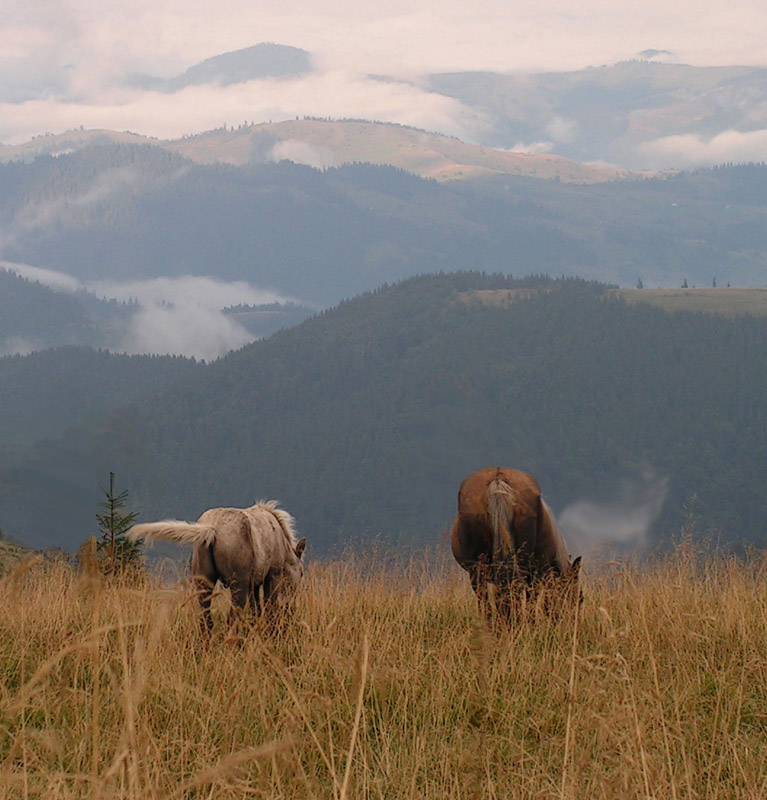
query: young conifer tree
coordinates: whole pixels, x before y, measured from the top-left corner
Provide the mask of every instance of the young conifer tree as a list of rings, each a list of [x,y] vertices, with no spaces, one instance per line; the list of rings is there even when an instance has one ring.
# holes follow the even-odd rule
[[[133,524],[137,516],[137,512],[122,513],[128,498],[127,489],[116,495],[114,487],[114,473],[110,472],[109,489],[102,489],[106,499],[99,505],[105,512],[96,516],[100,532],[98,547],[103,559],[103,569],[106,574],[115,574],[124,572],[128,567],[141,567],[143,554],[142,543],[129,541],[126,537],[127,532]]]

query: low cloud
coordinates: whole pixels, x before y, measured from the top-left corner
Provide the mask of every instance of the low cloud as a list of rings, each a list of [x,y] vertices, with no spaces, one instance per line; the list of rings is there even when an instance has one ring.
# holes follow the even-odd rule
[[[472,140],[482,120],[457,100],[426,91],[410,83],[376,80],[365,75],[341,70],[334,70],[292,79],[257,80],[225,86],[211,85],[191,86],[172,94],[123,88],[104,92],[75,101],[52,98],[37,99],[22,103],[0,103],[0,142],[22,143],[43,132],[56,132],[79,127],[134,131],[164,139],[171,139],[228,125],[238,125],[245,121],[256,123],[289,119],[301,116],[372,119],[409,125]]]
[[[554,143],[550,141],[538,141],[527,144],[523,142],[516,143],[510,150],[510,152],[532,154],[547,154],[553,151],[554,147]]]
[[[11,336],[0,341],[0,357],[6,356],[23,355],[27,355],[39,349],[39,345],[32,340],[25,337]]]
[[[575,137],[577,129],[577,124],[574,120],[559,116],[556,116],[545,125],[544,133],[554,141],[561,144],[566,144],[572,142]]]
[[[142,306],[132,316],[118,349],[131,354],[174,354],[211,361],[254,340],[253,336],[241,326],[216,310],[197,306],[178,305],[168,306],[151,303]]]
[[[238,304],[257,305],[266,303],[296,301],[274,291],[257,288],[243,281],[226,282],[205,276],[184,276],[180,277],[163,277],[121,282],[110,280],[89,281],[82,285],[85,289],[101,297],[123,301],[137,301],[142,305],[158,305],[167,304],[212,310],[218,310]]]
[[[0,269],[12,272],[27,280],[39,283],[56,291],[72,293],[82,288],[81,282],[76,278],[68,274],[21,263],[2,261],[0,265]]]
[[[668,136],[642,144],[640,150],[649,168],[665,168],[669,167],[684,168],[714,165],[732,161],[738,163],[767,161],[767,129],[744,132],[728,130],[710,138],[705,138],[692,134]]]
[[[100,171],[90,184],[77,194],[69,193],[47,202],[34,202],[20,209],[14,220],[14,232],[25,233],[41,228],[48,228],[60,221],[64,221],[69,217],[71,210],[77,209],[78,214],[84,208],[101,202],[122,189],[136,184],[140,179],[138,172],[129,166]],[[13,238],[14,234],[10,233],[9,238]]]
[[[134,354],[170,354],[187,356],[210,361],[255,340],[254,336],[221,310],[230,306],[298,302],[293,298],[284,296],[274,291],[261,289],[242,281],[226,282],[203,276],[163,277],[122,282],[112,280],[82,282],[67,274],[28,265],[3,262],[0,266],[29,280],[36,281],[54,290],[68,293],[87,292],[101,298],[135,303],[136,307],[122,330],[118,331],[119,342],[112,350]],[[0,353],[26,353],[36,349],[34,342],[13,337],[0,344]]]
[[[285,140],[275,145],[270,152],[269,156],[272,161],[278,162],[282,160],[286,160],[320,169],[334,166],[334,159],[332,151],[326,148],[318,147],[299,140]]]
[[[651,471],[647,470],[637,476],[620,480],[610,497],[593,500],[582,500],[568,506],[558,515],[557,522],[566,537],[570,550],[573,554],[596,553],[603,551],[615,551],[623,553],[641,551],[649,546],[651,529],[661,512],[668,493],[668,479],[660,477]]]

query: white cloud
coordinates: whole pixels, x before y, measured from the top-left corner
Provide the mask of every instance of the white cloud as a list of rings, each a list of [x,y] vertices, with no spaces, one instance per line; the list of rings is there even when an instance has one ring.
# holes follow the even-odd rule
[[[303,164],[319,169],[323,169],[334,165],[333,152],[326,148],[312,146],[308,143],[297,140],[286,140],[276,144],[272,149],[269,155],[271,160],[277,162],[284,160],[288,160],[298,164]]]
[[[64,273],[23,264],[0,262],[0,267],[59,291],[70,293],[86,291],[104,298],[138,303],[137,309],[131,316],[115,350],[138,354],[173,354],[212,360],[253,341],[255,337],[230,317],[222,313],[222,309],[240,304],[254,305],[295,300],[273,291],[257,288],[243,281],[226,282],[203,276],[166,277],[120,282],[111,280],[83,282]],[[34,343],[16,338],[0,342],[0,354],[31,352],[35,347]]]
[[[184,276],[180,277],[161,277],[121,282],[111,280],[91,281],[84,284],[85,288],[98,296],[125,301],[135,300],[144,305],[172,304],[181,307],[200,308],[208,310],[219,310],[226,307],[240,304],[255,305],[276,302],[286,302],[294,299],[285,297],[274,291],[256,288],[243,281],[227,282],[204,276]]]
[[[572,141],[575,135],[577,127],[577,123],[573,120],[558,116],[555,116],[552,120],[548,122],[544,129],[544,131],[550,138],[559,143],[568,143]]]
[[[30,281],[37,282],[57,291],[74,292],[81,288],[79,280],[65,273],[15,262],[0,261],[0,268],[18,275]]]
[[[45,41],[63,52],[80,72],[102,73],[105,68],[144,69],[147,60],[168,74],[210,56],[267,40],[303,47],[318,54],[326,63],[374,71],[411,71],[465,69],[575,68],[627,57],[647,48],[668,49],[695,63],[764,63],[765,6],[758,0],[744,0],[733,8],[715,0],[686,1],[672,5],[658,0],[617,0],[608,4],[601,0],[576,6],[567,0],[520,0],[512,5],[504,0],[488,0],[480,5],[462,0],[445,0],[437,6],[394,0],[365,4],[344,0],[298,0],[283,6],[263,0],[222,0],[217,3],[137,0],[107,5],[91,0],[63,0],[53,6],[40,0],[31,4],[10,0],[15,10],[4,17],[9,29],[26,31],[27,52],[38,50]],[[17,54],[20,48],[9,32],[7,43]]]
[[[511,148],[510,152],[518,153],[537,154],[546,154],[552,152],[554,147],[554,143],[550,141],[538,141],[527,144],[523,142],[518,142]]]
[[[649,470],[638,476],[622,480],[611,498],[600,500],[581,500],[566,507],[558,516],[557,523],[561,528],[573,554],[597,553],[606,549],[627,552],[645,549],[649,544],[649,535],[651,527],[660,514],[668,492],[668,479],[659,477]]]
[[[46,202],[33,202],[20,209],[14,221],[14,229],[29,232],[39,228],[46,228],[67,217],[70,209],[80,209],[100,202],[119,190],[136,183],[139,174],[129,166],[120,168],[103,170],[97,174],[92,183],[79,194],[67,194]],[[12,238],[13,234],[7,234]]]
[[[641,146],[641,151],[648,161],[648,166],[685,168],[699,166],[710,166],[730,161],[742,163],[767,161],[767,129],[747,132],[726,131],[708,139],[693,134],[668,136],[645,143]]]
[[[362,118],[394,122],[465,137],[471,139],[478,122],[475,114],[453,99],[425,91],[407,83],[381,81],[343,71],[332,71],[290,80],[259,80],[222,87],[207,85],[189,87],[173,94],[125,89],[102,94],[87,101],[31,100],[21,104],[0,103],[0,141],[19,144],[42,132],[53,132],[79,127],[131,130],[160,138],[172,138],[243,122],[264,122],[307,116],[342,118]]]
[[[12,336],[0,341],[0,357],[18,355],[27,355],[39,349],[39,345],[32,340],[25,337]]]
[[[249,332],[218,311],[210,308],[180,304],[165,306],[155,303],[149,303],[141,306],[131,319],[119,349],[131,354],[153,354],[164,353],[194,357],[208,361],[217,358],[254,340]]]

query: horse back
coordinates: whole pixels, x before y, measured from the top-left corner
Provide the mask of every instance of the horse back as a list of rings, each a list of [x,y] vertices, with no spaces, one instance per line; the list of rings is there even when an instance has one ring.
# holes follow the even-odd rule
[[[244,509],[232,508],[215,508],[204,512],[199,519],[200,523],[211,525],[217,530],[215,537],[207,552],[196,551],[194,559],[202,565],[212,567],[223,582],[228,584],[234,581],[242,585],[261,582],[264,577],[259,573],[264,572],[262,565],[264,559],[257,542],[254,541],[251,523]]]
[[[491,467],[476,472],[466,478],[461,484],[458,495],[458,509],[451,536],[451,545],[455,559],[467,569],[483,555],[489,561],[493,558],[494,534],[489,511],[488,501],[491,484],[498,480],[506,484],[513,492],[512,548],[532,556],[536,548],[540,503],[540,489],[534,478],[518,470]]]

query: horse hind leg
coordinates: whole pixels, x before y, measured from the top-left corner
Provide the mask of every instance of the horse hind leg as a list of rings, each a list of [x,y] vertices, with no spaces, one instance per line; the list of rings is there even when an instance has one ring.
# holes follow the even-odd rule
[[[469,571],[472,587],[477,597],[480,613],[485,616],[488,620],[492,619],[492,605],[488,587],[488,570],[487,555],[483,552],[479,557],[478,561],[472,565]]]
[[[231,628],[238,628],[243,620],[244,617],[248,616],[254,612],[252,595],[253,591],[252,587],[245,581],[234,579],[229,584],[231,596],[231,605],[229,615],[229,623]]]
[[[206,640],[209,639],[212,629],[211,603],[214,584],[210,582],[207,578],[196,576],[194,580],[195,591],[198,597],[201,610],[200,625],[201,633]]]
[[[194,589],[197,595],[201,610],[201,618],[200,622],[201,632],[205,639],[209,639],[212,627],[211,603],[213,590],[218,577],[211,551],[209,546],[200,546],[194,551],[192,563]]]

